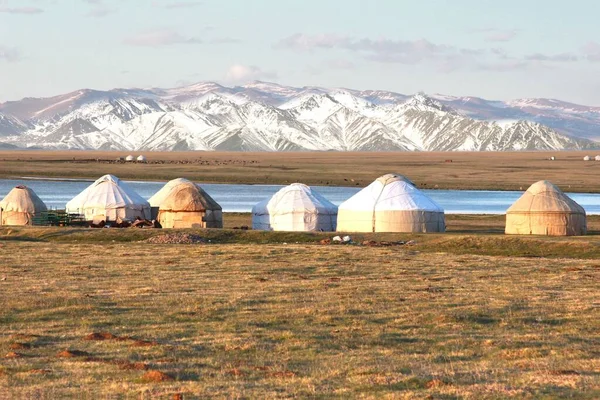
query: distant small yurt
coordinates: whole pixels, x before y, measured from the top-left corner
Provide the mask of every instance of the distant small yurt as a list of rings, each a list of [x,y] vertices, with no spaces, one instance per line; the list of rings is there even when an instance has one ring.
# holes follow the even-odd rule
[[[222,207],[209,195],[199,186],[189,181],[183,179],[175,184],[168,183],[165,187],[170,186],[167,193],[160,201],[157,217],[157,219],[163,228],[223,228],[222,211]]]
[[[112,175],[104,175],[66,204],[66,212],[84,215],[87,220],[102,219],[106,221],[115,221],[118,219],[133,220],[139,217],[145,219],[150,219],[150,204],[125,183],[118,178]]]
[[[507,210],[505,234],[570,236],[575,235],[584,235],[587,231],[586,214],[583,208],[554,185],[548,181],[539,181],[529,187],[527,191]]]
[[[418,189],[407,179],[401,175],[388,174],[379,178],[339,206],[338,213],[337,230],[344,232],[445,232],[444,210],[434,201]]]
[[[583,160],[586,161],[590,161],[591,159],[591,157],[587,155],[585,156],[584,156]]]
[[[143,155],[139,155],[136,160],[138,162],[144,163],[148,161],[147,160],[145,156]]]
[[[595,157],[595,161],[600,161],[600,155],[596,155]]]
[[[133,162],[135,159],[136,158],[132,155],[129,155],[125,157],[125,161],[129,162]]]
[[[34,191],[26,186],[20,185],[12,189],[4,198],[0,203],[0,214],[1,216],[0,225],[31,225],[33,221],[33,217],[39,213],[47,211],[47,207]]]
[[[338,210],[336,206],[320,194],[304,184],[295,183],[281,189],[270,198],[255,205],[252,210],[252,224],[254,230],[285,231],[335,231]]]

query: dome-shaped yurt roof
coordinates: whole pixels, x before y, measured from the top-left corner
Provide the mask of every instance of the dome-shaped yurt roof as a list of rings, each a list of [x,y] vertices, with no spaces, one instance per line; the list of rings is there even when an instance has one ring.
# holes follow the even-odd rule
[[[444,210],[438,204],[417,188],[407,179],[397,175],[389,174],[379,178],[339,206],[337,231],[362,232],[439,232],[445,230]]]
[[[194,211],[217,210],[222,210],[222,207],[209,195],[199,186],[191,182],[182,182],[172,187],[167,195],[160,204],[159,209],[161,211]]]
[[[42,212],[47,211],[47,207],[44,203],[31,188],[23,185],[19,185],[12,189],[4,198],[0,203],[0,207],[2,210],[2,225],[27,225],[32,223],[33,216]]]
[[[600,155],[596,155],[595,157],[595,161],[600,161]]]
[[[147,160],[145,156],[144,155],[140,155],[137,157],[137,161],[140,162],[146,162]]]
[[[103,217],[107,220],[114,221],[118,218],[131,220],[137,217],[148,219],[150,216],[150,204],[125,183],[118,178],[112,175],[104,175],[67,203],[66,208],[67,212],[83,214],[89,220],[99,217]]]
[[[584,156],[583,160],[586,161],[590,161],[591,159],[592,158],[588,155]]]
[[[135,159],[136,158],[132,155],[129,155],[125,157],[125,161],[134,161]]]
[[[168,182],[148,200],[152,208],[153,207],[159,207],[164,200],[169,194],[172,188],[183,183],[193,183],[189,180],[184,178],[178,178],[172,180]]]
[[[160,224],[165,228],[191,228],[195,227],[210,228],[222,228],[223,224],[222,219],[222,207],[206,192],[199,186],[185,179],[179,179],[168,182],[153,198],[158,202],[158,211],[157,218]]]
[[[270,198],[262,201],[255,205],[252,210],[253,229],[262,230],[291,231],[335,231],[337,216],[337,207],[318,192],[301,183],[295,183],[281,189]]]
[[[570,235],[581,235],[586,233],[587,227],[585,210],[556,186],[550,182],[544,180],[533,184],[527,190],[506,212],[506,226],[505,233],[510,234]]]
[[[396,174],[390,173],[392,174],[386,174],[378,178],[377,181],[378,181],[384,185],[385,185],[398,181],[402,181],[412,185],[412,186],[417,186],[409,179],[405,176],[404,175]]]

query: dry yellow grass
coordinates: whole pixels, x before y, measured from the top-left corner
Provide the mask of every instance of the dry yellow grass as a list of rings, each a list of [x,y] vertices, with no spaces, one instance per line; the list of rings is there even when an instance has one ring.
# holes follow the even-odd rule
[[[523,190],[538,180],[547,179],[569,191],[600,192],[600,182],[597,178],[600,168],[600,162],[583,162],[584,152],[529,152],[489,153],[467,152],[437,153],[420,152],[372,153],[316,152],[296,153],[233,153],[211,152],[164,152],[160,153],[144,152],[151,164],[117,164],[114,160],[127,154],[115,152],[37,151],[1,151],[0,156],[0,177],[35,176],[78,178],[96,178],[102,174],[110,173],[126,179],[155,180],[166,180],[178,177],[185,177],[202,182],[235,183],[263,183],[284,184],[298,181],[314,185],[365,186],[380,175],[392,172],[405,174],[424,188],[457,189],[480,189]],[[548,161],[549,156],[557,156],[557,161]]]
[[[223,231],[216,238],[233,240],[228,244],[158,246],[139,242],[121,243],[128,231],[39,229],[1,230],[0,237],[18,239],[0,241],[0,351],[20,356],[0,359],[0,398],[112,397],[117,396],[207,398],[279,398],[302,397],[333,398],[507,398],[600,398],[600,329],[600,268],[597,261],[560,258],[498,257],[480,255],[484,249],[471,248],[470,254],[441,253],[440,241],[498,240],[504,237],[485,235],[416,236],[416,246],[382,248],[307,244],[237,244],[235,240],[258,240],[254,233]],[[522,243],[560,248],[557,255],[569,255],[570,239],[524,238]],[[586,238],[587,245],[595,247],[593,238]],[[151,234],[143,231],[139,239]]]

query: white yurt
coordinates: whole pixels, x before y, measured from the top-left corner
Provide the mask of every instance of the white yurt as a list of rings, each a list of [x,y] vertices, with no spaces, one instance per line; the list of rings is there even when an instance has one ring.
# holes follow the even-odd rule
[[[148,161],[147,160],[145,156],[143,155],[139,155],[136,160],[138,161],[136,162],[140,162],[144,163]]]
[[[394,174],[388,174],[381,177],[340,205],[338,211],[337,230],[343,232],[445,232],[444,210],[434,201],[418,189],[403,176]]]
[[[38,215],[43,212],[47,211],[47,207],[44,203],[31,188],[23,185],[19,185],[12,189],[4,198],[0,203],[0,225],[32,225],[34,216]]]
[[[595,161],[600,161],[600,155],[596,155],[595,157]]]
[[[132,155],[129,155],[125,157],[125,161],[129,162],[133,162],[135,159],[136,158]]]
[[[583,160],[586,161],[590,161],[591,159],[592,158],[588,155],[584,156]]]
[[[102,219],[106,221],[115,221],[119,219],[133,220],[137,217],[148,219],[150,218],[150,204],[125,183],[118,178],[112,175],[104,175],[66,204],[66,211],[69,213],[77,213],[85,216],[86,220]]]
[[[585,235],[587,230],[586,210],[560,190],[557,186],[548,181],[539,181],[530,186],[524,194],[507,210],[505,232],[507,234],[564,236]]]
[[[281,231],[336,231],[337,207],[320,194],[304,184],[295,183],[281,189],[270,198],[255,205],[252,210],[252,221],[253,229],[258,230]]]

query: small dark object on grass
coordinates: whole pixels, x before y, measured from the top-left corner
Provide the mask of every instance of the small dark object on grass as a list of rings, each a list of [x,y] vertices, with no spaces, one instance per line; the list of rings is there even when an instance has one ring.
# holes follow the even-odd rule
[[[136,228],[145,228],[147,227],[154,228],[154,224],[152,221],[139,218],[138,216],[136,219],[130,226]]]
[[[96,341],[109,340],[113,340],[118,338],[114,335],[108,332],[103,332],[97,333],[99,332],[94,332],[84,337],[84,340]]]
[[[402,241],[379,241],[379,242],[371,240],[367,240],[362,242],[362,245],[366,246],[375,247],[382,247],[401,246],[407,244],[406,242]]]

